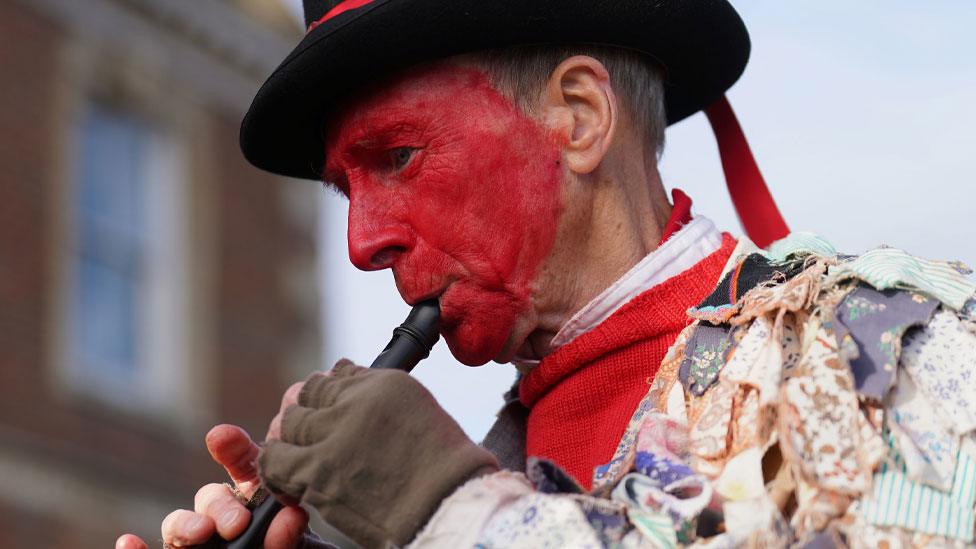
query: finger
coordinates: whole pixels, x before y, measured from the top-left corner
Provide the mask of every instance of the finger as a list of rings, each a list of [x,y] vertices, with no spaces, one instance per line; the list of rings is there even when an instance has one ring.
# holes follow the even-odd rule
[[[289,387],[284,394],[281,403],[278,414],[272,420],[266,436],[266,440],[276,440],[280,439],[281,427],[282,418],[289,407],[297,404],[298,397],[305,384],[305,380],[294,384]]]
[[[308,525],[309,518],[307,512],[300,507],[289,506],[282,508],[272,521],[265,537],[265,549],[293,549],[298,547]]]
[[[260,482],[256,465],[256,460],[260,449],[243,429],[237,426],[224,424],[216,426],[209,431],[206,436],[206,445],[213,459],[223,466],[239,490],[247,497],[251,497],[256,490]]]
[[[277,413],[279,414],[275,415],[270,424],[265,439],[266,441],[275,440],[281,440],[281,427],[283,415],[282,413]]]
[[[115,545],[115,549],[149,549],[148,545],[143,540],[136,536],[131,534],[124,534],[118,538]]]
[[[234,496],[226,485],[220,484],[208,484],[201,488],[194,497],[194,512],[210,517],[215,522],[217,531],[223,539],[234,539],[242,533],[250,521],[251,514],[241,502]]]
[[[287,389],[283,396],[280,408],[278,413],[282,413],[290,406],[297,404],[299,395],[306,382],[302,381],[293,384]]]
[[[268,426],[268,434],[264,436],[264,440],[281,440],[281,418],[285,415],[282,413],[278,413],[275,417],[271,418],[271,425]]]
[[[346,358],[343,358],[338,360],[334,366],[324,374],[330,376],[340,373],[344,370],[351,368],[354,369],[358,367],[354,362]]]
[[[216,531],[214,522],[211,518],[204,515],[186,510],[176,510],[169,514],[162,522],[161,531],[164,543],[180,547],[201,544],[207,541]]]

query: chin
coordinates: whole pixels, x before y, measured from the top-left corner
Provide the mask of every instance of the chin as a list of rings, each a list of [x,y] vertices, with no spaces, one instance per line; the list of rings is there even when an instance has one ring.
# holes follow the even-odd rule
[[[468,366],[481,366],[492,361],[501,363],[510,362],[518,347],[512,344],[514,328],[516,324],[515,319],[505,315],[490,315],[484,318],[476,318],[472,315],[464,319],[456,325],[442,328],[442,333],[454,357],[462,363]]]
[[[483,334],[471,333],[476,330],[465,330],[463,322],[457,328],[445,330],[443,334],[453,356],[462,364],[473,367],[481,366],[493,360],[501,350],[501,346],[494,342],[492,338],[481,337]]]
[[[481,366],[493,360],[502,362],[506,355],[513,355],[518,347],[512,345],[513,336],[528,305],[527,301],[514,298],[510,295],[498,292],[485,292],[479,288],[459,284],[451,287],[441,300],[442,333],[454,357],[463,364],[470,366]]]

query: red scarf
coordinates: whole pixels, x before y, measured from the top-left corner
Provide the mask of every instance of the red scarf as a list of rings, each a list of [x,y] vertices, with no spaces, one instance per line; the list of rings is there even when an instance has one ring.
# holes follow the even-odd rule
[[[550,354],[522,380],[519,388],[521,402],[530,409],[527,427],[526,455],[551,459],[589,490],[594,468],[610,460],[638,404],[645,394],[666,352],[682,329],[690,322],[686,310],[702,301],[714,288],[736,244],[730,235],[724,233],[722,247],[692,267],[643,293],[622,307],[601,324]],[[678,218],[690,219],[689,208],[680,208],[677,196],[672,221]]]

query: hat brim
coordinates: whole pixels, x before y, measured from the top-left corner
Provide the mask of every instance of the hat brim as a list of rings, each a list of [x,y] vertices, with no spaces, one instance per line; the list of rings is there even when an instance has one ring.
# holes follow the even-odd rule
[[[319,180],[324,159],[322,125],[341,99],[375,79],[413,65],[468,52],[519,45],[542,44],[602,44],[634,49],[647,53],[662,64],[666,72],[666,105],[669,124],[682,120],[717,100],[742,74],[750,53],[749,37],[742,20],[726,0],[625,0],[605,1],[583,0],[376,0],[369,4],[340,14],[310,31],[258,91],[241,125],[240,144],[245,157],[257,167],[284,176]]]

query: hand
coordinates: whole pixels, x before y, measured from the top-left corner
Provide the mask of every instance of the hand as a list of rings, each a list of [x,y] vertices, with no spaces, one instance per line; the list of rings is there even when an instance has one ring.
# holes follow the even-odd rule
[[[313,377],[303,386],[293,386],[298,404],[283,406],[285,412],[275,421],[281,440],[266,443],[258,460],[263,484],[276,493],[287,495],[315,507],[326,521],[365,547],[407,544],[447,496],[469,479],[499,470],[495,457],[469,440],[457,424],[422,385],[405,373],[393,370],[370,370],[342,360],[328,375]]]
[[[194,499],[194,510],[177,510],[169,514],[163,521],[161,529],[164,543],[177,547],[183,547],[203,544],[217,531],[223,539],[233,539],[242,533],[250,521],[250,513],[225,484],[208,484],[199,490]],[[213,459],[224,467],[239,492],[249,499],[260,485],[255,464],[260,449],[243,429],[232,425],[217,425],[206,436],[206,445]],[[294,549],[302,543],[308,520],[307,513],[299,507],[286,506],[275,516],[266,534],[264,547],[268,549]],[[148,545],[141,539],[131,534],[125,534],[116,541],[116,549],[148,549]],[[286,409],[289,404],[284,402],[289,396],[287,392],[282,407]]]

